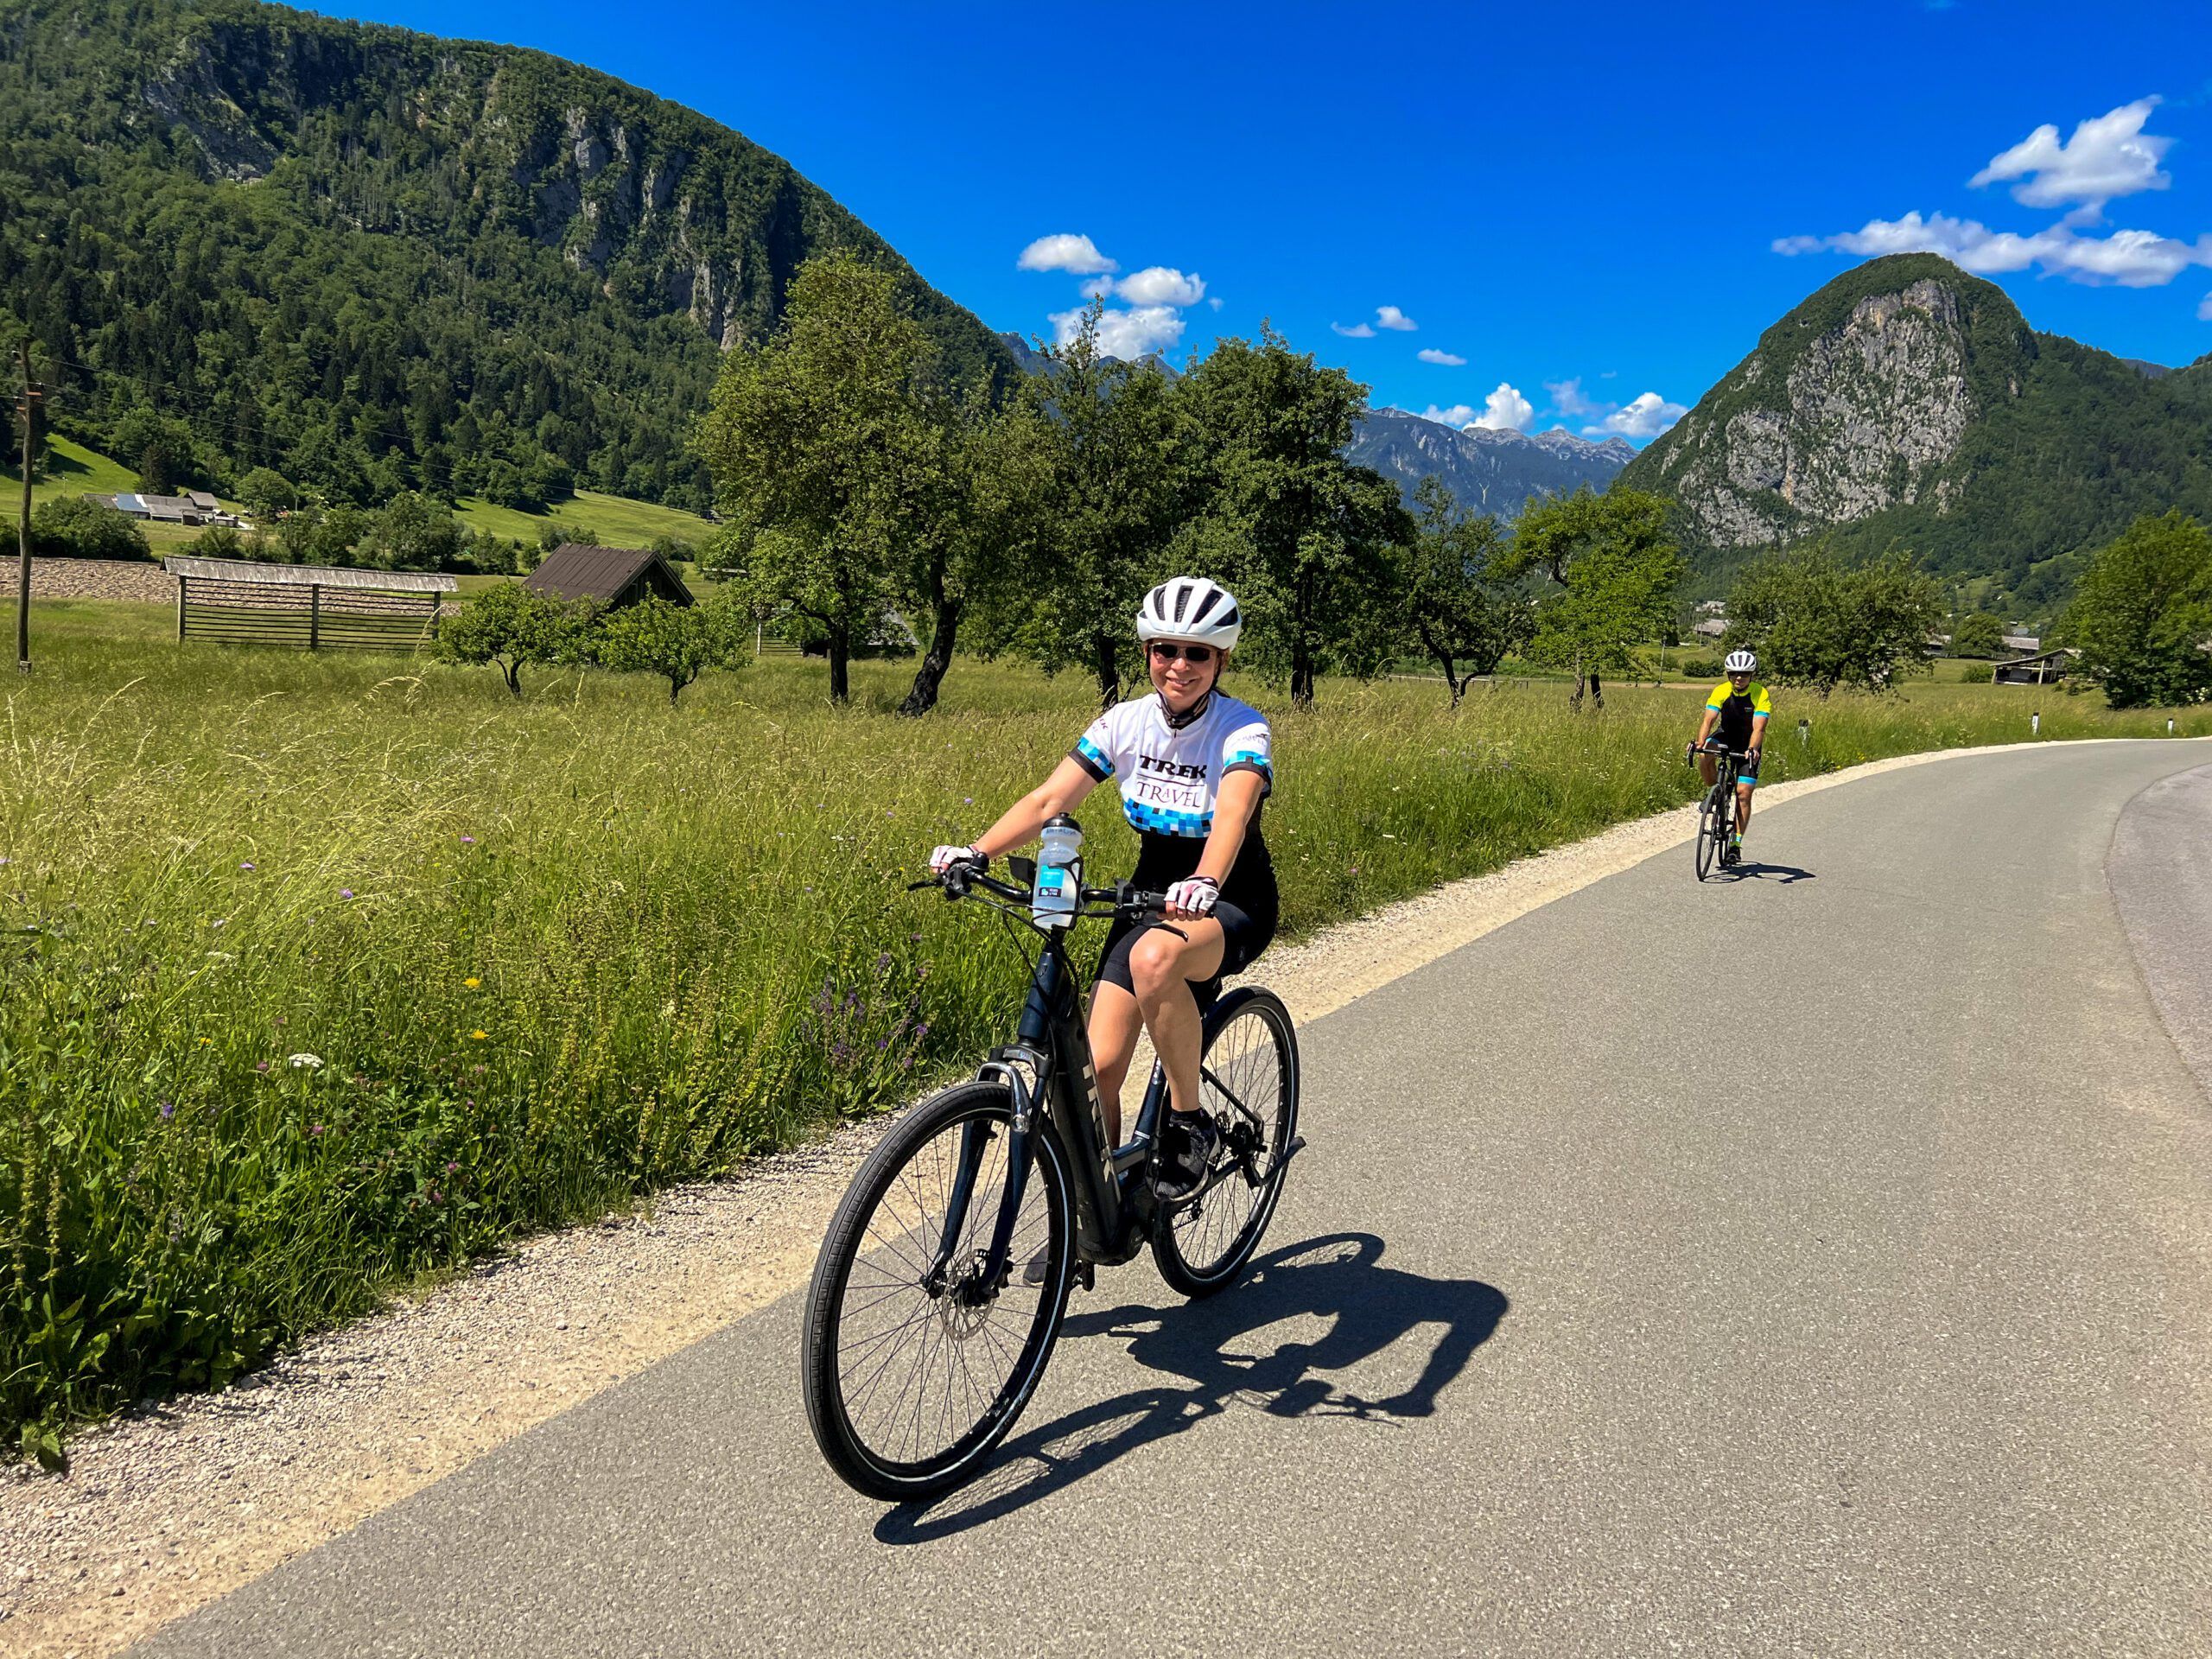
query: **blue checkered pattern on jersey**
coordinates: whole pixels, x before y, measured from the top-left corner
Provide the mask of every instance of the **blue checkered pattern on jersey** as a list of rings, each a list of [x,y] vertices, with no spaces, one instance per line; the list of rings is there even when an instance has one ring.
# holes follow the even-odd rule
[[[1087,737],[1078,739],[1077,748],[1078,753],[1097,767],[1103,776],[1111,776],[1116,769],[1111,759]]]
[[[1268,756],[1257,751],[1242,750],[1230,755],[1226,763],[1226,766],[1233,766],[1244,763],[1249,763],[1257,766],[1262,772],[1271,776],[1271,761]]]
[[[1192,813],[1162,809],[1124,798],[1125,815],[1130,823],[1141,832],[1198,838],[1203,838],[1210,833],[1212,815]]]

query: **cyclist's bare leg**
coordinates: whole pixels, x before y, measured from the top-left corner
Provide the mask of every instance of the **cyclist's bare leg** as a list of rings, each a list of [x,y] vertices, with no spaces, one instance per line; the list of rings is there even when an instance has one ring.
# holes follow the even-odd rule
[[[1201,1103],[1200,1071],[1202,1020],[1190,982],[1207,980],[1218,971],[1225,952],[1225,933],[1220,921],[1210,918],[1176,922],[1145,931],[1128,954],[1131,976],[1147,1027],[1167,1077],[1172,1106],[1178,1110],[1197,1110]]]
[[[1697,765],[1703,780],[1708,788],[1716,781],[1718,774],[1715,759],[1710,753],[1700,752],[1697,757]]]
[[[1754,787],[1750,782],[1738,782],[1736,791],[1737,804],[1734,833],[1739,840],[1748,824],[1751,811],[1751,806]]]
[[[1089,1037],[1109,1143],[1120,1145],[1121,1094],[1143,1024],[1143,1014],[1134,995],[1117,985],[1102,980],[1092,990],[1088,1026]]]

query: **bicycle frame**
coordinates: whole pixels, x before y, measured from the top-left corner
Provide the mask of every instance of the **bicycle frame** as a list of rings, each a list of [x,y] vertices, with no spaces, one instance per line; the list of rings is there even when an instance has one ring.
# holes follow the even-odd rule
[[[1032,1145],[1042,1112],[1074,1165],[1077,1255],[1084,1264],[1113,1265],[1133,1258],[1158,1207],[1142,1173],[1152,1155],[1167,1093],[1163,1072],[1156,1065],[1130,1138],[1119,1147],[1110,1147],[1074,969],[1067,956],[1065,928],[1039,929],[1043,939],[1014,1043],[993,1051],[977,1073],[978,1081],[1002,1081],[1014,1097],[1007,1149],[1007,1178],[988,1250],[978,1272],[963,1281],[972,1295],[988,1298],[1005,1284],[1011,1271],[1011,1242],[1030,1173]],[[928,1271],[928,1282],[942,1287],[952,1274],[954,1243],[963,1236],[976,1175],[993,1131],[981,1123],[964,1128],[938,1256]]]

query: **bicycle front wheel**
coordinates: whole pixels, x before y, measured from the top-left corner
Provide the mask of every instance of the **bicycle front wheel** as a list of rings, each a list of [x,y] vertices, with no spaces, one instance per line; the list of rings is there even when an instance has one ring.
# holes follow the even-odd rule
[[[1708,879],[1714,863],[1718,849],[1726,833],[1726,812],[1720,806],[1719,791],[1708,791],[1700,806],[1695,853],[1697,879],[1701,882]]]
[[[1074,1257],[1073,1200],[1068,1164],[1056,1135],[1039,1112],[1026,1173],[1008,1169],[1013,1096],[1004,1084],[974,1082],[947,1090],[917,1109],[867,1160],[832,1221],[815,1270],[806,1310],[803,1385],[809,1421],[823,1455],[848,1484],[868,1496],[897,1502],[927,1497],[966,1480],[1017,1420],[1048,1363],[1070,1292]],[[1008,1262],[997,1284],[988,1282],[985,1262],[1009,1179],[1022,1184]]]
[[[1169,1287],[1192,1299],[1211,1294],[1231,1283],[1255,1249],[1278,1202],[1295,1137],[1299,1100],[1299,1056],[1289,1011],[1271,991],[1244,986],[1226,995],[1208,1014],[1201,1065],[1203,1105],[1221,1132],[1211,1170],[1196,1196],[1164,1206],[1154,1225],[1153,1249],[1156,1265]]]

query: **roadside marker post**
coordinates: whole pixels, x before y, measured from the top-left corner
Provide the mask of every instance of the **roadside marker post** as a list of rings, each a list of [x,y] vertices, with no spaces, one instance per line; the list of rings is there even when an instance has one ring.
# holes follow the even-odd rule
[[[2033,711],[2031,715],[2031,735],[2039,735],[2040,718],[2039,711]]]
[[[1809,737],[1809,719],[1801,717],[1797,728],[1797,734],[1802,747],[1808,743]]]
[[[2166,729],[2168,736],[2175,734],[2175,720],[2171,717],[2168,717],[2166,723]]]

